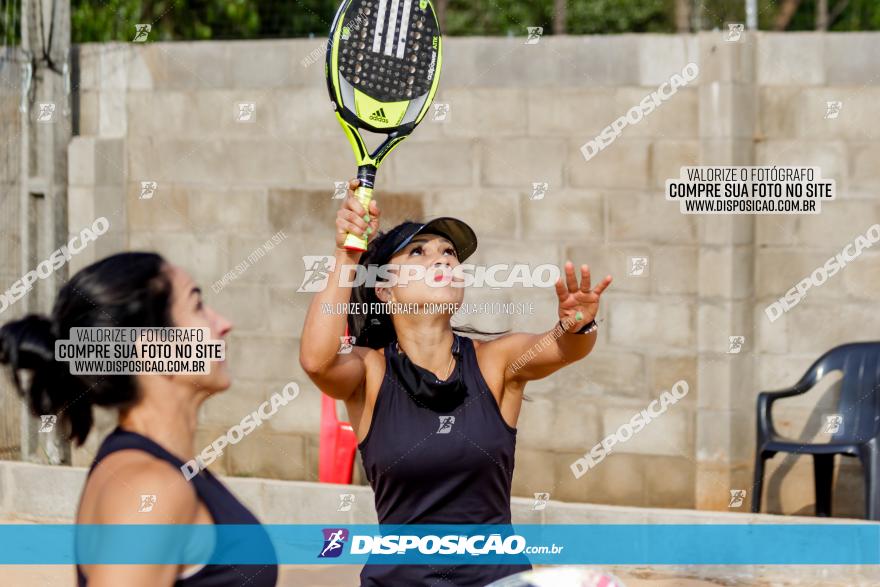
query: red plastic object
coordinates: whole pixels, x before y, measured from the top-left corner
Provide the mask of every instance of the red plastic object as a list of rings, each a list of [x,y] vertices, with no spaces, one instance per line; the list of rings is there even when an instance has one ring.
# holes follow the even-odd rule
[[[336,410],[336,399],[322,393],[321,420],[319,446],[319,470],[318,474],[319,482],[342,484],[351,484],[352,480],[354,459],[357,448],[357,438],[350,423],[339,421]],[[346,326],[346,337],[349,330]]]

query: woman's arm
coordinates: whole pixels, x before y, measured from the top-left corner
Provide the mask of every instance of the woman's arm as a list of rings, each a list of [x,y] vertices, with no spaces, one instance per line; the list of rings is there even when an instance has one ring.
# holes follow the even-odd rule
[[[581,265],[581,282],[579,287],[571,261],[565,264],[565,283],[561,279],[556,282],[556,291],[559,302],[559,317],[563,325],[556,324],[550,331],[538,334],[522,333],[513,333],[486,343],[492,354],[498,353],[505,363],[504,384],[521,383],[544,378],[563,367],[583,358],[591,352],[596,342],[597,333],[583,334],[573,334],[592,321],[598,313],[600,296],[613,280],[609,274],[596,288],[591,288],[589,266]]]
[[[362,219],[366,212],[353,193],[359,182],[353,179],[349,184],[348,194],[337,214],[336,232],[335,266],[329,274],[326,288],[316,293],[309,306],[300,340],[300,364],[312,381],[325,393],[336,399],[347,400],[365,379],[364,349],[355,347],[351,353],[339,354],[340,337],[344,336],[347,319],[347,313],[325,313],[324,308],[335,308],[346,305],[351,300],[351,288],[339,285],[340,273],[350,278],[349,273],[343,273],[344,266],[357,265],[362,253],[345,250],[343,245],[347,232],[362,236],[369,227],[368,238],[376,234],[380,212],[374,199],[370,204],[370,226]]]

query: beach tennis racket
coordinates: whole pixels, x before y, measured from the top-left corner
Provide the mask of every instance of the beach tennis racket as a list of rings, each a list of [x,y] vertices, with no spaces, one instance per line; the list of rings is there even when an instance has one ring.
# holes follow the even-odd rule
[[[377,170],[389,153],[410,135],[428,111],[438,86],[442,53],[440,29],[433,7],[429,0],[345,0],[337,11],[331,29],[326,58],[326,76],[329,91],[336,115],[351,145],[357,161],[359,186],[354,194],[368,212]],[[353,251],[366,251],[368,242],[366,235],[362,237],[348,233],[343,248]],[[387,136],[378,148],[370,153],[361,133],[362,129]]]

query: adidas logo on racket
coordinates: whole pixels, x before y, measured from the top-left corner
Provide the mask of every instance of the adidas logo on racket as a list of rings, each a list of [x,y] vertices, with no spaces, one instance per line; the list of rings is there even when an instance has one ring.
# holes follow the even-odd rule
[[[374,112],[369,118],[370,120],[374,121],[378,121],[387,124],[389,121],[385,113],[384,108],[380,108]]]

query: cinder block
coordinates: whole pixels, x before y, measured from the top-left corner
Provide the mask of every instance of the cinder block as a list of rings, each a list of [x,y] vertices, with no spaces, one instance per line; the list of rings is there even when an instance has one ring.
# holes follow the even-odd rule
[[[875,34],[868,32],[850,32],[848,33],[827,33],[823,35],[824,44],[822,48],[825,55],[825,78],[829,86],[860,86],[866,84],[877,85],[880,78],[880,64],[870,56],[880,53],[880,41]]]
[[[835,87],[810,88],[802,92],[798,97],[799,106],[797,110],[798,118],[797,126],[798,136],[823,141],[840,138],[858,141],[875,141],[877,137],[877,128],[863,121],[871,118],[876,109],[877,100],[880,96],[880,87],[862,87],[853,88]],[[838,101],[839,105],[829,104]]]
[[[784,85],[767,87],[761,86],[758,91],[758,126],[756,130],[763,139],[793,139],[799,136],[800,130],[798,126],[800,118],[799,110],[803,102],[798,98],[803,91],[801,87]]]
[[[528,93],[528,135],[537,137],[562,136],[569,138],[575,137],[585,142],[593,138],[603,129],[625,112],[620,112],[616,100],[618,89],[603,87],[577,89],[537,86],[530,89]]]
[[[227,363],[233,378],[260,380],[273,380],[296,381],[302,386],[308,379],[299,367],[298,350],[293,336],[288,337],[234,333],[227,341]]]
[[[98,92],[92,91],[84,91],[80,93],[79,106],[79,137],[73,137],[74,139],[84,137],[95,136],[99,134],[99,105]]]
[[[154,232],[165,232],[169,231],[184,232],[201,232],[206,225],[197,219],[198,225],[190,222],[189,200],[186,189],[178,187],[173,184],[160,183],[153,196],[142,200],[142,185],[140,181],[128,183],[127,189],[127,209],[128,229],[133,231]]]
[[[261,188],[234,188],[219,190],[215,189],[193,188],[185,190],[188,203],[189,217],[190,221],[199,226],[224,231],[246,231],[252,234],[263,234],[280,229],[269,226],[270,221],[267,191]]]
[[[675,508],[695,508],[695,465],[693,459],[682,457],[658,457],[645,460],[645,506],[650,507]]]
[[[757,81],[761,86],[819,86],[825,84],[824,42],[828,34],[812,32],[796,32],[792,34],[781,34],[763,33],[758,38],[757,49],[755,53]],[[799,67],[791,67],[791,63],[797,63]]]
[[[694,81],[703,87],[717,82],[749,84],[755,80],[755,55],[758,51],[758,35],[748,32],[744,33],[738,42],[727,41],[729,30],[704,31],[697,35],[699,40],[699,77]]]
[[[691,215],[681,214],[677,205],[673,202],[666,201],[661,194],[645,194],[625,192],[619,192],[608,196],[609,213],[609,236],[613,241],[670,243],[679,245],[686,244],[695,244],[697,240],[697,220]]]
[[[752,138],[758,122],[757,108],[759,103],[757,89],[754,85],[718,82],[710,85],[701,85],[699,89],[699,137],[704,138]]]
[[[610,314],[608,319],[610,339],[613,344],[628,345],[635,347],[643,347],[647,345],[661,345],[690,350],[696,342],[696,315],[694,306],[680,298],[680,303],[672,304],[665,301],[630,298],[626,299],[611,299],[606,311]]]
[[[142,137],[146,138],[156,136],[168,137],[172,136],[187,137],[194,131],[194,125],[187,122],[193,117],[203,116],[194,107],[194,94],[177,91],[129,91],[126,96],[127,118],[127,137]]]
[[[639,82],[641,86],[651,86],[655,87],[667,81],[674,74],[680,74],[685,65],[696,56],[691,54],[688,46],[690,37],[685,35],[670,35],[648,34],[642,33],[637,36],[638,44],[639,72]]]
[[[696,404],[701,389],[704,393],[711,393],[714,386],[714,382],[703,388],[697,370],[698,358],[692,354],[678,356],[662,355],[653,357],[649,360],[650,370],[650,376],[648,385],[649,393],[648,397],[659,397],[663,391],[669,391],[675,383],[681,380],[687,381],[688,386],[688,393],[679,402],[683,405]]]
[[[441,142],[415,142],[409,145],[403,145],[392,153],[380,172],[386,184],[394,189],[420,189],[442,187],[454,188],[473,185],[476,147],[473,141],[447,141]]]
[[[788,313],[786,324],[789,334],[792,353],[814,353],[817,359],[821,352],[848,342],[877,340],[876,331],[877,315],[873,304],[830,304],[807,297]],[[816,328],[815,324],[822,324],[823,328]]]
[[[243,282],[232,282],[228,285],[223,287],[216,294],[210,287],[204,290],[205,297],[212,308],[231,321],[236,332],[263,332],[275,321],[277,313],[282,313],[287,309],[282,306],[273,305],[270,301],[268,287],[261,285],[250,284]],[[268,311],[269,307],[273,309],[271,319]]]
[[[311,301],[311,294],[297,293],[295,287],[273,287],[269,286],[268,293],[269,301],[267,307],[274,309],[273,316],[268,325],[270,333],[277,334],[299,336],[303,328],[307,310]]]
[[[241,41],[226,44],[228,53],[231,87],[240,88],[251,88],[266,91],[264,89],[290,86],[297,77],[293,72],[300,63],[294,63],[289,40],[267,40]]]
[[[148,52],[144,57],[153,73],[153,87],[158,90],[171,89],[175,90],[221,88],[232,86],[232,75],[230,71],[232,61],[230,53],[232,46],[229,42],[199,41],[198,42],[150,43],[143,49]]]
[[[613,447],[614,453],[679,456],[688,456],[693,454],[694,447],[692,414],[681,402],[670,406],[667,411],[647,424],[643,429],[624,442],[620,442]],[[643,406],[627,408],[619,407],[609,407],[604,410],[602,416],[603,437],[617,433],[620,427],[628,423],[639,411],[648,407],[647,403]]]
[[[649,112],[641,104],[658,88],[630,87],[619,87],[615,93],[615,114],[603,127],[612,124],[618,117],[626,117],[627,125],[621,130],[621,136],[629,139],[640,138],[690,139],[697,137],[699,129],[699,92],[695,81],[679,89],[665,100],[660,94],[661,103]],[[638,121],[634,123],[629,120],[636,120],[639,115]]]
[[[96,140],[92,137],[77,136],[72,138],[68,148],[68,182],[72,189],[79,186],[90,187],[95,184],[95,174]]]
[[[551,492],[554,485],[554,479],[553,454],[546,450],[526,448],[519,446],[516,451],[516,460],[513,473],[512,494],[517,496],[533,498],[535,493]]]
[[[264,431],[253,433],[237,444],[228,448],[229,474],[239,476],[260,476],[277,479],[304,479],[309,477],[305,465],[304,440],[303,436],[272,434]]]
[[[481,181],[483,185],[495,187],[510,187],[522,189],[531,189],[534,182],[544,182],[559,186],[563,185],[563,168],[566,160],[565,144],[562,140],[544,139],[520,139],[501,140],[489,139],[481,142],[479,146],[479,155],[481,163]]]
[[[318,86],[314,87],[287,89],[279,89],[268,92],[259,92],[261,109],[271,109],[271,125],[264,125],[265,130],[274,136],[285,137],[295,140],[301,140],[305,138],[327,138],[353,163],[353,156],[345,152],[348,148],[348,142],[344,137],[342,129],[333,112],[326,88]],[[316,64],[314,67],[324,68]]]
[[[570,185],[580,188],[646,189],[650,184],[650,143],[644,140],[620,138],[586,161],[581,149],[586,142],[569,143],[567,164]]]
[[[442,127],[447,135],[459,137],[480,138],[488,136],[521,136],[526,134],[527,126],[526,89],[493,88],[489,89],[469,87],[461,89],[453,88],[445,91],[441,99],[435,98],[435,103],[448,103],[450,107],[449,121],[443,124],[432,123],[430,112],[422,125]]]
[[[33,518],[56,519],[71,519],[76,510],[82,488],[85,482],[85,470],[65,467],[51,467],[54,482],[46,484],[46,467],[21,463],[11,467],[8,473],[9,489],[11,493],[8,499],[11,514]],[[137,504],[136,497],[132,504]]]
[[[880,184],[880,174],[875,163],[880,155],[880,148],[876,142],[870,143],[858,143],[850,147],[851,156],[849,185],[855,188],[876,189]]]
[[[698,290],[698,281],[703,281],[702,272],[698,267],[698,258],[701,254],[697,248],[693,247],[658,246],[653,248],[649,257],[650,271],[649,278],[653,291],[659,294],[696,294]],[[633,276],[630,281],[637,280]]]
[[[653,180],[653,188],[658,190],[665,191],[666,181],[670,179],[676,179],[680,177],[682,167],[700,165],[699,156],[699,141],[670,141],[662,140],[654,142],[651,146],[651,176]]]
[[[613,296],[624,292],[633,293],[648,294],[652,288],[655,258],[650,247],[643,245],[624,245],[601,242],[566,247],[564,259],[571,259],[577,269],[581,263],[589,265],[592,283],[597,284],[607,275],[612,275],[613,281],[606,295]],[[630,274],[633,258],[648,257],[648,265],[646,270],[640,274]],[[614,194],[608,194],[603,197],[608,201],[614,199]],[[559,269],[562,271],[562,262]]]
[[[844,288],[848,295],[867,301],[875,299],[877,293],[880,289],[880,251],[872,251],[861,255],[858,259],[852,262],[847,266],[848,270],[842,276]]]
[[[594,241],[601,241],[604,236],[604,204],[602,194],[594,191],[584,191],[559,188],[551,185],[542,199],[518,198],[523,222],[523,233],[526,238],[553,239],[572,239]]]
[[[211,430],[226,429],[240,423],[243,418],[257,410],[264,401],[268,400],[272,392],[264,381],[246,380],[242,378],[233,379],[232,386],[227,390],[210,398],[203,404],[199,417],[200,427]],[[268,426],[264,423],[257,429],[264,432]],[[195,447],[199,452],[202,447]]]
[[[121,138],[125,137],[127,128],[126,111],[126,95],[124,90],[116,90],[110,91],[104,90],[99,94],[98,101],[98,123],[99,129],[98,133],[103,137]]]
[[[565,501],[636,506],[644,506],[645,476],[644,458],[637,455],[626,454],[613,448],[611,453],[588,471],[580,479],[575,479],[570,467],[571,463],[582,455],[560,454],[556,460],[558,486],[555,495],[558,499]],[[548,523],[552,523],[553,516],[548,513],[545,517]]]
[[[698,255],[699,263],[699,292],[701,296],[734,299],[743,299],[751,296],[753,280],[752,272],[754,264],[754,253],[750,247],[711,247],[707,246],[701,248]]]
[[[213,243],[203,235],[183,233],[131,232],[129,236],[131,250],[155,251],[164,256],[166,260],[183,268],[207,290],[215,280],[220,278],[231,267],[227,249],[224,242],[215,239]]]
[[[468,223],[475,231],[480,242],[484,238],[516,238],[520,236],[518,208],[523,197],[516,190],[500,189],[468,188],[442,189],[432,192],[425,200],[424,217],[428,218],[452,215]]]
[[[272,430],[282,434],[318,435],[320,431],[321,398],[322,393],[310,380],[298,381],[300,392],[296,399],[281,410],[270,420],[269,426]],[[298,362],[298,352],[292,358]]]
[[[822,267],[827,259],[833,256],[833,252],[764,249],[758,252],[756,259],[756,295],[766,302],[758,305],[763,309],[768,304],[784,296],[788,290],[794,287],[803,279],[808,278],[817,269]],[[808,292],[808,297],[826,300],[841,299],[845,294],[844,285],[839,271],[819,287],[811,286]],[[789,311],[797,312],[803,301]],[[851,267],[847,266],[843,269],[844,273]],[[763,319],[768,320],[766,314]]]

